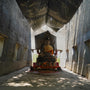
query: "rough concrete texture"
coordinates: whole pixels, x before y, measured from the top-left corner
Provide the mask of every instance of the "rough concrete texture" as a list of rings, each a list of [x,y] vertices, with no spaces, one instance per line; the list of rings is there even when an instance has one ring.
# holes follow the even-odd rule
[[[81,75],[85,76],[89,75],[87,74],[90,73],[90,69],[89,72],[87,68],[88,64],[90,64],[90,0],[83,0],[82,4],[81,5],[74,16],[70,22],[66,25],[65,30],[67,30],[66,35],[66,44],[67,54],[67,58],[66,67]]]
[[[62,50],[62,51],[59,56],[60,58],[60,65],[61,67],[65,67],[66,59],[66,40],[65,42],[66,37],[66,33],[64,32],[66,32],[65,27],[65,25],[61,30],[60,28],[60,32],[59,30],[56,35],[57,37],[57,48],[58,50]]]
[[[5,76],[0,77],[0,90],[13,90],[11,89],[16,90],[90,90],[90,82],[87,81],[87,79],[80,76],[64,68],[63,71],[60,72],[56,74],[55,73],[51,74],[37,74],[28,72],[28,67],[22,69],[18,71],[17,71]]]
[[[83,0],[36,0],[38,1],[30,0],[16,0],[19,5],[21,10],[24,15],[28,20],[31,24],[31,25],[34,30],[38,30],[36,29],[39,28],[44,24],[46,24],[54,30],[57,31],[65,24],[70,21],[70,20],[75,13],[78,8]]]
[[[2,55],[0,58],[0,75],[8,73],[14,70],[16,70],[25,66],[26,64],[27,58],[27,56],[29,61],[30,57],[30,52],[29,54],[28,52],[29,48],[30,50],[30,43],[29,45],[30,41],[29,43],[30,39],[30,26],[26,19],[25,18],[22,14],[22,13],[19,8],[16,2],[16,0],[0,0],[0,35],[5,38],[4,43]],[[16,60],[14,60],[15,54],[15,47],[17,43],[19,48],[18,51],[18,55]],[[28,53],[29,55],[28,57]]]

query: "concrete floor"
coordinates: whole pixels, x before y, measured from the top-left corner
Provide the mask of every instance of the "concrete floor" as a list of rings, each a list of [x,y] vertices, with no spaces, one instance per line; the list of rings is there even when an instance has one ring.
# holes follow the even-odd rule
[[[20,70],[4,76],[0,77],[0,90],[90,90],[90,82],[88,81],[87,80],[87,79],[80,76],[64,68],[63,71],[60,72],[56,74],[38,74],[28,73],[28,67],[27,67],[25,68],[24,68]]]

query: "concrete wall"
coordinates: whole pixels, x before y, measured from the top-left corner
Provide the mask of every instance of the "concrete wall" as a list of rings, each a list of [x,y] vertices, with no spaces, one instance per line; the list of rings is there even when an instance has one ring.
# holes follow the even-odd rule
[[[60,65],[61,67],[65,67],[66,57],[66,47],[65,43],[66,45],[65,40],[66,36],[65,25],[61,30],[60,28],[60,32],[59,30],[56,35],[57,37],[57,48],[58,50],[62,50],[62,51],[59,56],[57,55],[60,59]]]
[[[66,38],[66,42],[67,54],[68,52],[67,58],[66,67],[71,70],[72,70],[77,73],[84,76],[88,76],[87,75],[90,71],[88,72],[87,66],[90,66],[90,65],[87,64],[90,64],[90,0],[83,0],[83,2],[79,8],[76,13],[73,17],[71,21],[66,25],[66,29],[64,30],[67,30]]]
[[[35,49],[35,37],[34,33],[36,33],[32,30],[34,29],[31,29],[31,49]]]
[[[31,49],[30,40],[31,42],[30,37],[30,28],[29,24],[24,16],[23,16],[21,11],[18,6],[16,2],[16,0],[0,0],[0,36],[4,38],[4,43],[2,55],[0,58],[0,75],[5,74],[10,72],[21,68],[25,66],[26,66],[27,58],[27,56],[29,61],[30,59],[30,47]],[[18,51],[18,55],[16,60],[14,60],[15,54],[16,43],[17,44],[19,45]]]

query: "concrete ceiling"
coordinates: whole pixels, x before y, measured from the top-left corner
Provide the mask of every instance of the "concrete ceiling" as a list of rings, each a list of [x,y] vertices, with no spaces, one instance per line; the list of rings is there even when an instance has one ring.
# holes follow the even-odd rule
[[[35,30],[36,30],[44,25],[46,25],[53,29],[54,31],[58,31],[61,27],[63,27],[64,24],[68,23],[73,16],[83,0],[16,0],[18,4],[19,5],[22,12],[25,17],[26,17],[30,24],[34,31]]]

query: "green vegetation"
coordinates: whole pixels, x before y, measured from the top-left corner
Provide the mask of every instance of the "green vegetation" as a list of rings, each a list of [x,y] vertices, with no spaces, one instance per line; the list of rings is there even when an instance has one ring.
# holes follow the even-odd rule
[[[60,65],[60,58],[57,58],[57,61]]]
[[[38,56],[38,54],[33,54],[33,63],[35,63]]]

